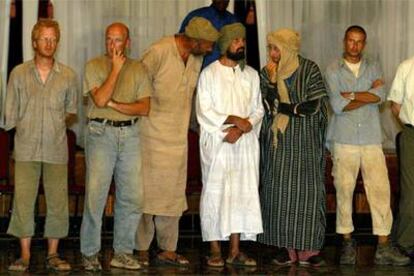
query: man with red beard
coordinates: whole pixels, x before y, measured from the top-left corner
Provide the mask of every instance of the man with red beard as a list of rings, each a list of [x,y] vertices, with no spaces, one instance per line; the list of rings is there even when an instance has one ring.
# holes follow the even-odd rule
[[[70,270],[71,266],[65,261],[59,258],[57,251],[59,240],[67,235],[69,226],[68,217],[67,170],[68,155],[66,132],[66,119],[76,113],[77,79],[73,70],[57,61],[54,56],[57,48],[60,36],[59,26],[57,22],[49,19],[38,20],[33,28],[32,33],[32,44],[35,54],[34,59],[17,66],[11,73],[7,89],[5,119],[6,130],[16,127],[14,155],[15,161],[15,193],[11,220],[7,232],[20,239],[21,257],[9,266],[10,271],[27,271],[29,266],[31,238],[34,233],[34,208],[38,190],[40,175],[42,175],[47,207],[47,211],[44,235],[48,240],[48,255],[46,261],[46,267],[58,271]]]

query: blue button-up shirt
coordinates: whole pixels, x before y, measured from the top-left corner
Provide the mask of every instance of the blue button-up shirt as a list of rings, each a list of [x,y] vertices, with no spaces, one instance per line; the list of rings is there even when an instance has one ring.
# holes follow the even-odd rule
[[[185,33],[185,28],[193,17],[202,17],[210,21],[213,26],[219,31],[223,26],[234,23],[238,21],[237,17],[231,13],[227,11],[221,13],[211,5],[210,6],[197,9],[189,13],[185,18],[182,23],[180,28],[179,33]],[[212,53],[205,56],[202,65],[202,69],[211,63],[220,58],[220,50],[216,42]]]
[[[330,103],[334,113],[329,123],[327,138],[328,145],[332,142],[355,145],[381,144],[382,138],[379,111],[378,105],[385,100],[385,90],[383,86],[372,89],[372,83],[378,79],[382,79],[382,72],[378,63],[366,58],[362,58],[358,78],[354,75],[345,63],[343,59],[337,61],[328,66],[326,74],[326,79]],[[381,98],[381,102],[368,104],[354,110],[348,111],[343,111],[344,107],[351,101],[341,96],[340,92],[363,92],[367,91],[376,95]]]

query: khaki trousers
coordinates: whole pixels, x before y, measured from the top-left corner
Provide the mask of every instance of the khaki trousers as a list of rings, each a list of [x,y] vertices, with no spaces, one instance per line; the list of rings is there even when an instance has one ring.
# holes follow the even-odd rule
[[[365,191],[370,208],[372,220],[373,234],[375,235],[386,236],[390,234],[393,219],[390,204],[390,186],[385,159],[381,145],[352,145],[335,143],[333,150],[333,167],[332,174],[334,178],[334,185],[336,189],[337,210],[336,215],[336,232],[340,234],[347,234],[353,232],[354,228],[352,220],[352,209],[353,195],[359,170],[361,168]]]
[[[67,236],[69,225],[68,198],[67,175],[67,164],[53,164],[41,162],[22,162],[16,161],[15,166],[15,187],[12,214],[10,223],[7,232],[9,234],[21,238],[33,237],[35,228],[34,221],[34,210],[38,191],[40,176],[42,174],[44,192],[46,201],[47,211],[45,225],[44,236],[48,238],[62,238]]]
[[[147,214],[143,214],[138,226],[136,238],[136,249],[142,251],[147,251],[150,246],[155,234],[157,239],[158,246],[161,250],[166,251],[176,251],[178,241],[179,225],[180,216],[162,216]]]

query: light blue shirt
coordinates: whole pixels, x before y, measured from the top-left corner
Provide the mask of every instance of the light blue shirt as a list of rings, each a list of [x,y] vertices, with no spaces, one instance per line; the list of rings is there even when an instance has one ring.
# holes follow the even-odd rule
[[[383,86],[373,89],[371,84],[378,79],[382,79],[382,72],[378,63],[366,58],[362,58],[358,77],[356,77],[345,63],[343,59],[338,60],[328,66],[326,73],[326,79],[330,104],[334,112],[329,123],[327,137],[327,141],[328,145],[332,142],[355,145],[381,144],[382,140],[382,136],[378,106],[385,100],[385,90]],[[353,92],[357,93],[367,91],[376,95],[382,99],[377,103],[368,104],[354,110],[348,111],[343,111],[344,107],[351,101],[341,96],[340,92]]]

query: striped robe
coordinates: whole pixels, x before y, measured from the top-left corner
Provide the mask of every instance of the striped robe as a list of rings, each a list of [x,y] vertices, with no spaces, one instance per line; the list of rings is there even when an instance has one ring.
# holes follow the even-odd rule
[[[326,90],[319,67],[312,61],[299,57],[299,67],[286,82],[291,103],[300,103],[312,100],[319,99],[320,103],[317,114],[304,117],[290,117],[289,124],[284,134],[278,133],[278,144],[276,149],[272,144],[273,134],[271,128],[273,120],[272,111],[277,110],[276,88],[270,84],[266,69],[261,70],[261,85],[262,95],[266,112],[263,121],[260,140],[261,144],[261,181],[260,194],[264,233],[258,236],[258,241],[270,245],[300,250],[320,250],[323,244],[326,224],[325,217],[325,189],[324,185],[325,153],[324,145],[327,122],[326,97]]]

